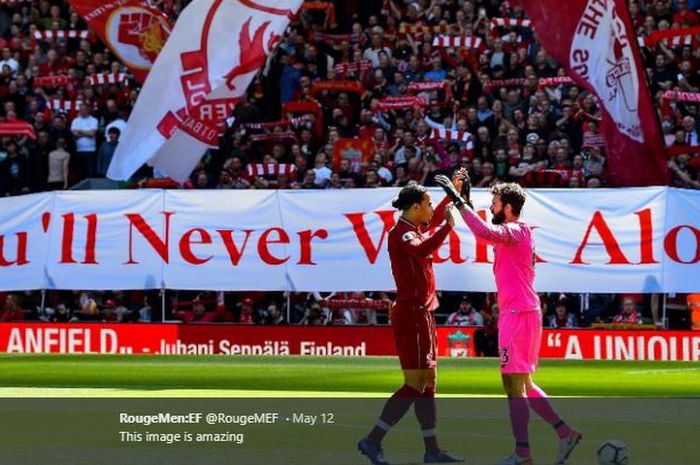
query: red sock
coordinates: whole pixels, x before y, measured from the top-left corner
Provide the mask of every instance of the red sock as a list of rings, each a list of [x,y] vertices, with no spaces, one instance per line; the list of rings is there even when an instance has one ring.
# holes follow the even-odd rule
[[[366,438],[376,444],[380,444],[382,440],[391,427],[397,423],[406,413],[410,406],[417,398],[421,397],[421,393],[408,385],[404,385],[399,389],[388,399],[376,424]]]
[[[421,426],[425,449],[425,453],[438,453],[440,449],[438,444],[436,432],[436,419],[437,415],[435,397],[435,389],[432,385],[425,388],[422,396],[415,401],[414,408],[416,416]]]

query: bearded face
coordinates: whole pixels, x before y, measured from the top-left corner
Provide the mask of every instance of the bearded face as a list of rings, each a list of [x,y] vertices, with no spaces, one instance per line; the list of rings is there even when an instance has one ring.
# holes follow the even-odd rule
[[[492,221],[493,225],[498,225],[504,223],[505,221],[505,214],[502,209],[498,212],[493,214]]]
[[[492,215],[492,222],[495,226],[501,224],[505,222],[505,215],[503,205],[500,196],[496,195],[492,198],[492,203],[490,208]]]

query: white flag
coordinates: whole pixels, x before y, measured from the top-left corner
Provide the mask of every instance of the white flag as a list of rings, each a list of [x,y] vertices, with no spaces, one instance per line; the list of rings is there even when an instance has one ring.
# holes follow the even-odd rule
[[[267,55],[278,43],[289,21],[301,4],[303,0],[276,0],[273,7],[260,4],[253,0],[194,0],[181,14],[169,39],[155,62],[140,94],[108,171],[108,178],[126,180],[141,166],[147,162],[174,179],[181,181],[187,178],[207,148],[218,146],[218,137],[226,120],[253,78],[264,63]]]

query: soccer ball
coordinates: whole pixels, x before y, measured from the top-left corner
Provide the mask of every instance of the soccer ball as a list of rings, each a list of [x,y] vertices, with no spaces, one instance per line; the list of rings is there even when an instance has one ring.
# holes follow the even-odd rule
[[[598,459],[599,465],[628,465],[630,453],[628,448],[622,441],[616,440],[607,440],[598,446]]]

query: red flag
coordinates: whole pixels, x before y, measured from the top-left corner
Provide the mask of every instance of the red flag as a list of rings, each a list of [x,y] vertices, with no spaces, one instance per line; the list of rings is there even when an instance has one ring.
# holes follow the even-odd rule
[[[564,67],[577,84],[596,95],[603,115],[602,131],[607,143],[610,181],[613,185],[628,186],[658,185],[667,183],[668,177],[663,141],[653,105],[645,79],[645,74],[626,3],[622,0],[522,0],[537,35],[545,50]]]
[[[130,69],[138,81],[143,83],[157,56],[168,38],[172,28],[167,16],[159,10],[150,6],[147,0],[110,0],[106,2],[102,0],[68,0],[73,7],[117,57]]]
[[[376,150],[375,145],[373,140],[368,138],[338,138],[334,146],[333,157],[333,163],[336,170],[340,168],[340,161],[345,158],[350,160],[354,170],[359,171],[363,163],[368,163]]]

